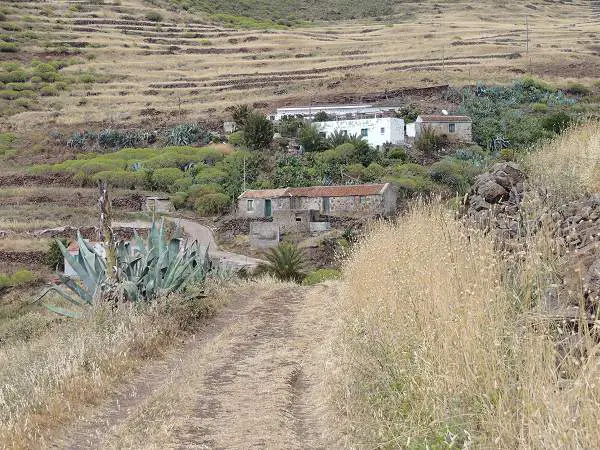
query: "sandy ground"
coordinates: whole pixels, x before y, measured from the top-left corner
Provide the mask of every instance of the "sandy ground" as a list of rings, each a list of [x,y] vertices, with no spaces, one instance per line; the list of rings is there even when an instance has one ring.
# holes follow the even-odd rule
[[[328,355],[328,337],[336,318],[329,301],[338,290],[335,282],[310,288],[269,282],[240,285],[232,295],[230,301],[204,329],[163,360],[150,363],[135,380],[123,387],[119,393],[59,434],[65,438],[48,444],[55,448],[163,448],[238,449],[257,448],[300,449],[338,448],[340,441],[327,418],[332,416],[323,382],[331,369]]]

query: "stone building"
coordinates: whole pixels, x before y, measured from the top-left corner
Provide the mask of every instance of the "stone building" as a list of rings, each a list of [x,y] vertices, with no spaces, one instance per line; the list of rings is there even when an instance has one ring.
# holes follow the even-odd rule
[[[321,186],[245,191],[238,199],[238,216],[250,218],[293,217],[295,222],[299,216],[302,221],[302,215],[297,215],[301,211],[315,211],[322,215],[340,216],[381,215],[388,216],[393,215],[396,209],[397,189],[389,183],[382,184],[345,185],[333,186]],[[294,214],[283,214],[284,211],[294,211]]]
[[[415,122],[415,138],[418,139],[425,129],[429,129],[439,135],[446,135],[452,141],[469,143],[472,142],[472,122],[471,117],[459,115],[419,115]]]

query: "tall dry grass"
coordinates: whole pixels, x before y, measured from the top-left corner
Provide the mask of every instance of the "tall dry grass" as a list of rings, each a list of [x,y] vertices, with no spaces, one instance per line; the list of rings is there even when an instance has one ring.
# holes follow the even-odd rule
[[[109,394],[116,384],[127,380],[144,361],[158,356],[176,341],[178,336],[193,328],[197,322],[208,310],[210,302],[185,302],[182,297],[174,295],[148,307],[127,305],[114,309],[109,305],[99,306],[87,314],[82,320],[64,320],[45,331],[37,332],[32,335],[14,336],[0,344],[0,448],[40,448],[46,445],[45,439],[59,426],[74,418],[83,407],[94,404]]]
[[[530,185],[543,189],[553,201],[553,203],[571,200],[590,193],[600,192],[600,121],[594,120],[582,125],[571,127],[555,139],[550,141],[526,156],[522,162],[528,174]]]
[[[335,396],[344,415],[349,446],[364,448],[431,448],[471,446],[477,448],[595,448],[600,438],[600,382],[600,361],[591,347],[592,357],[576,362],[570,379],[560,379],[554,338],[561,335],[533,315],[530,308],[541,288],[537,283],[545,277],[542,248],[531,244],[528,251],[537,254],[509,261],[495,251],[491,238],[467,231],[439,204],[415,206],[397,225],[385,225],[370,235],[359,247],[345,269],[347,284],[339,300],[344,322],[339,335],[339,387]]]

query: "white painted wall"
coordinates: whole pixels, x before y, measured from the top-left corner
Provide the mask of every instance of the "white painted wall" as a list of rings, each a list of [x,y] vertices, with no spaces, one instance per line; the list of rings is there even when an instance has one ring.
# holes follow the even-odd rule
[[[345,131],[350,135],[356,135],[360,136],[363,129],[367,129],[367,136],[363,137],[371,146],[376,147],[381,146],[386,143],[390,143],[398,145],[404,143],[404,119],[385,117],[383,118],[357,119],[320,122],[315,122],[313,125],[321,132],[325,132],[327,137],[337,131]]]
[[[416,136],[416,125],[413,121],[413,123],[410,123],[406,124],[406,137],[413,138],[417,137]]]
[[[320,105],[293,107],[288,107],[278,108],[277,111],[269,116],[269,119],[279,121],[284,116],[293,116],[300,115],[306,118],[313,118],[314,115],[319,112],[324,112],[330,115],[339,117],[348,114],[354,115],[359,114],[375,114],[398,109],[398,107],[376,107],[366,104],[360,105]]]

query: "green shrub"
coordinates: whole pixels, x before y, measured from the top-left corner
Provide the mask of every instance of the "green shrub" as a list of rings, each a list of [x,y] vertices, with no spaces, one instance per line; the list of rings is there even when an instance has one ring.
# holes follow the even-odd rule
[[[218,184],[222,182],[227,176],[225,172],[217,168],[213,167],[208,167],[200,170],[195,178],[195,183],[200,184],[207,184],[214,183]]]
[[[381,179],[385,172],[385,168],[377,163],[373,162],[366,168],[364,174],[366,181],[370,181],[372,182],[377,181]]]
[[[407,155],[406,150],[402,147],[393,147],[388,150],[388,151],[386,156],[390,159],[405,161],[407,159]]]
[[[96,78],[94,74],[90,73],[84,73],[80,75],[79,76],[79,80],[81,83],[88,84],[94,83],[96,80]]]
[[[320,152],[326,149],[327,147],[326,141],[315,127],[309,124],[305,124],[300,131],[300,135],[299,139],[300,143],[303,147],[306,152]]]
[[[7,53],[14,53],[18,51],[19,49],[18,45],[16,43],[0,41],[0,52]]]
[[[42,263],[53,270],[56,270],[60,272],[64,271],[64,257],[61,250],[58,242],[60,241],[61,244],[66,247],[68,246],[68,241],[64,238],[59,239],[53,239],[50,243],[46,252]]]
[[[39,91],[41,96],[57,96],[59,95],[58,91],[56,87],[52,85],[45,85]]]
[[[365,168],[362,164],[358,163],[353,163],[355,164],[350,164],[345,166],[344,169],[345,173],[350,177],[362,180],[365,176]]]
[[[171,129],[168,133],[167,141],[169,145],[182,146],[187,146],[198,143],[205,144],[209,143],[209,135],[196,124],[180,124]]]
[[[196,199],[194,206],[197,213],[202,216],[209,216],[227,213],[231,205],[230,198],[226,194],[220,193],[212,193],[210,194],[206,194]]]
[[[170,196],[170,198],[172,203],[175,209],[178,210],[184,209],[187,205],[188,194],[185,192],[177,192]]]
[[[194,180],[190,177],[184,177],[177,179],[173,184],[173,188],[170,190],[173,192],[184,192],[188,190],[192,185]]]
[[[468,163],[449,158],[445,158],[435,163],[430,167],[429,172],[432,179],[437,182],[450,188],[455,192],[461,194],[465,193],[473,182],[475,177],[481,170]]]
[[[13,100],[19,98],[21,94],[17,91],[8,89],[10,90],[0,90],[0,98],[7,100]]]
[[[545,130],[554,132],[555,133],[560,133],[570,125],[572,119],[569,114],[563,111],[559,111],[546,116],[542,120],[542,126]]]
[[[590,88],[589,88],[581,83],[571,83],[563,90],[567,93],[572,95],[583,96],[589,95],[591,92]]]
[[[17,287],[32,283],[37,280],[37,276],[30,271],[25,269],[21,269],[10,275],[0,273],[0,288],[9,287]]]
[[[151,11],[147,13],[146,13],[145,17],[148,21],[157,22],[162,22],[163,20],[163,15],[156,11]]]
[[[108,182],[110,186],[128,189],[138,188],[144,186],[144,174],[140,172],[135,172],[118,169],[119,170],[102,171],[95,174],[91,179],[95,182],[102,180],[104,180]]]
[[[244,136],[243,131],[238,131],[231,133],[228,137],[228,143],[232,145],[237,147],[245,145]]]
[[[535,103],[531,105],[532,111],[539,113],[546,113],[548,110],[548,105],[545,103]]]
[[[268,274],[275,277],[280,280],[285,281],[291,281],[300,282],[305,276],[305,261],[306,257],[302,249],[290,243],[281,243],[276,247],[268,250],[263,257],[267,262],[258,266],[257,270],[257,274]]]
[[[40,63],[35,65],[33,71],[33,75],[41,78],[45,82],[52,82],[56,81],[59,76],[56,67],[49,63]]]
[[[302,284],[312,286],[320,283],[327,280],[340,279],[342,275],[340,271],[336,269],[319,269],[312,272],[305,277]]]
[[[438,151],[444,146],[448,144],[448,139],[446,135],[440,135],[435,132],[432,128],[428,127],[424,127],[421,133],[415,142],[415,149],[425,154],[430,154],[434,153]]]
[[[273,140],[273,124],[264,115],[256,113],[250,113],[246,119],[246,122],[243,129],[244,133],[244,140],[247,147],[251,150],[259,150],[268,148]]]
[[[152,174],[152,180],[156,189],[163,191],[171,191],[175,192],[175,187],[174,183],[178,180],[182,178],[184,174],[180,169],[176,168],[162,168],[160,169],[156,169]]]
[[[314,121],[319,122],[324,122],[332,120],[329,115],[326,112],[322,111],[318,111],[314,116]]]
[[[233,120],[239,128],[244,128],[247,122],[249,115],[252,114],[252,110],[246,103],[241,105],[235,105],[232,109],[231,115]]]
[[[18,68],[14,69],[10,67],[12,70],[7,70],[6,72],[0,73],[0,82],[6,83],[13,82],[25,82],[29,80],[30,76],[27,72],[23,70]]]

